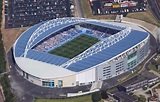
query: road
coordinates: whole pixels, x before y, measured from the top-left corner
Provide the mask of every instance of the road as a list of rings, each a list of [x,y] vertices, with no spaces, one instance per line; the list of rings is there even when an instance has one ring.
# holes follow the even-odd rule
[[[84,17],[81,4],[80,0],[75,0],[76,9],[77,11],[78,17],[84,18]]]
[[[147,0],[150,8],[154,14],[154,15],[160,22],[160,9],[158,5],[156,0]]]

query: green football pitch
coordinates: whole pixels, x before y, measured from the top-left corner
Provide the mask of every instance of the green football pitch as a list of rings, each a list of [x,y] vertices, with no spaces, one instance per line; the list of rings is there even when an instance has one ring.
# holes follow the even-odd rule
[[[62,56],[68,58],[72,58],[76,56],[84,51],[88,48],[91,47],[91,46],[99,41],[99,39],[83,34],[70,41],[55,49],[49,52],[50,53],[56,55]]]

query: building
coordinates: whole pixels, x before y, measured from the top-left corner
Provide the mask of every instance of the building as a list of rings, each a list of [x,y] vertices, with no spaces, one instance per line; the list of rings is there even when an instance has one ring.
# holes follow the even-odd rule
[[[129,93],[135,90],[139,89],[143,87],[147,87],[157,82],[159,82],[159,77],[154,74],[150,72],[148,72],[142,75],[138,75],[125,82],[118,86],[118,88],[121,92],[122,91]]]
[[[18,67],[16,68],[20,75],[29,81],[37,85],[45,87],[71,87],[91,84],[93,83],[111,78],[121,74],[127,71],[132,70],[144,60],[149,55],[150,51],[150,35],[144,30],[137,26],[133,28],[131,24],[121,23],[117,26],[116,22],[107,21],[107,22],[90,19],[80,18],[61,18],[43,22],[35,25],[26,31],[18,38],[14,44],[13,48],[14,60]],[[51,54],[50,51],[57,52],[62,52],[58,54]],[[69,48],[63,46],[67,45],[65,44],[70,44],[66,46],[73,46]],[[78,44],[76,39],[81,39]],[[90,43],[89,47],[88,45],[84,42]],[[81,51],[75,55],[74,54],[80,50]],[[96,41],[93,43],[90,42]],[[82,47],[81,46],[84,44],[84,46]],[[83,48],[86,49],[81,50]],[[88,46],[87,48],[84,47]]]
[[[117,102],[138,102],[138,100],[133,97],[134,96],[129,95],[126,93],[122,91],[119,91],[115,92],[112,94],[113,96],[112,95],[113,99],[114,100]]]
[[[94,15],[98,15],[111,14],[122,14],[126,15],[126,13],[133,12],[141,12],[146,11],[146,2],[143,0],[90,0],[90,4],[92,12]]]

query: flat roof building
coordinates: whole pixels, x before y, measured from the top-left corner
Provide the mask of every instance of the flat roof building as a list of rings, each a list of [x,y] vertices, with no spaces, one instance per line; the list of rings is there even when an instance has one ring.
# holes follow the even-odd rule
[[[148,86],[153,84],[159,81],[159,77],[156,75],[150,72],[147,72],[142,75],[137,75],[134,77],[119,85],[118,88],[120,91],[124,91],[128,93],[129,93],[135,90],[139,89],[143,87],[148,87]]]

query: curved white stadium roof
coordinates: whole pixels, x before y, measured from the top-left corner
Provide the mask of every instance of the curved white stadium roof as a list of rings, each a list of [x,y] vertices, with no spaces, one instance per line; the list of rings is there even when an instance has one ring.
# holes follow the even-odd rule
[[[16,57],[16,62],[18,62],[18,66],[21,68],[22,68],[23,71],[27,72],[32,75],[43,79],[58,78],[67,76],[75,74],[75,72],[73,72],[64,68],[57,66],[42,62],[34,60],[27,58],[22,57],[18,57],[17,59]]]

